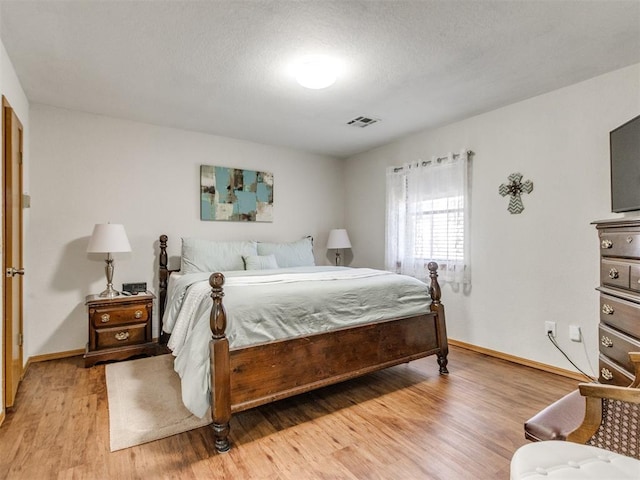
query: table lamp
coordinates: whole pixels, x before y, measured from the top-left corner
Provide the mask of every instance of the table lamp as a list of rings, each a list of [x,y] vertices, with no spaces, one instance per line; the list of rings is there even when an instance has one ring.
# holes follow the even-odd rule
[[[107,282],[107,288],[98,295],[101,297],[112,298],[121,294],[113,288],[113,275],[114,271],[112,253],[127,252],[131,252],[131,247],[129,242],[123,225],[119,224],[96,224],[87,248],[87,253],[107,253],[105,270]]]
[[[341,261],[340,249],[351,248],[351,244],[346,229],[334,229],[330,231],[329,238],[327,244],[327,249],[336,249],[336,266],[340,265]]]

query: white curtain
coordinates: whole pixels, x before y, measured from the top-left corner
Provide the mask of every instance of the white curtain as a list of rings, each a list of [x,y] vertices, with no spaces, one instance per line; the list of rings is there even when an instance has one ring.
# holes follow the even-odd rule
[[[439,279],[446,283],[469,284],[471,279],[471,269],[469,263],[469,191],[468,174],[469,166],[467,150],[463,150],[458,154],[449,153],[445,158],[433,158],[429,161],[421,161],[387,169],[386,249],[385,263],[388,270],[413,276],[423,280],[428,276],[427,264],[432,260],[439,264]]]

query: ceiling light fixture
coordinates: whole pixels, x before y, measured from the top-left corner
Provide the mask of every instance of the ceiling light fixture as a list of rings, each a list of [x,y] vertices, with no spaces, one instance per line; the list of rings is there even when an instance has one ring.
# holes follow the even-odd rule
[[[295,75],[297,82],[305,88],[314,89],[321,89],[326,88],[334,84],[337,79],[339,70],[339,66],[337,62],[328,57],[322,56],[311,56],[303,59],[295,65]]]

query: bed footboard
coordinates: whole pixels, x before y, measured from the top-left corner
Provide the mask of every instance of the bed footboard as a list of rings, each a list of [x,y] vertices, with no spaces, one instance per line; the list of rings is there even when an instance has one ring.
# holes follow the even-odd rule
[[[229,425],[231,414],[308,391],[430,355],[436,354],[440,374],[448,374],[447,363],[448,348],[445,319],[440,287],[437,280],[437,264],[432,262],[428,265],[431,282],[429,288],[431,299],[429,312],[417,316],[362,325],[291,339],[231,350],[225,333],[227,318],[222,302],[224,279],[223,273],[213,273],[209,280],[213,302],[210,318],[211,335],[210,348],[212,426],[215,439],[215,448],[219,453],[230,450]]]

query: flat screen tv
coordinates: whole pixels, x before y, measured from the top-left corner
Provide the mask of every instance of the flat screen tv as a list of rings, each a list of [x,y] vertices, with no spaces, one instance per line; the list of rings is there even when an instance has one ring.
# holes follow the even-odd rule
[[[610,132],[611,191],[612,211],[619,213],[640,210],[640,116],[638,116]]]

